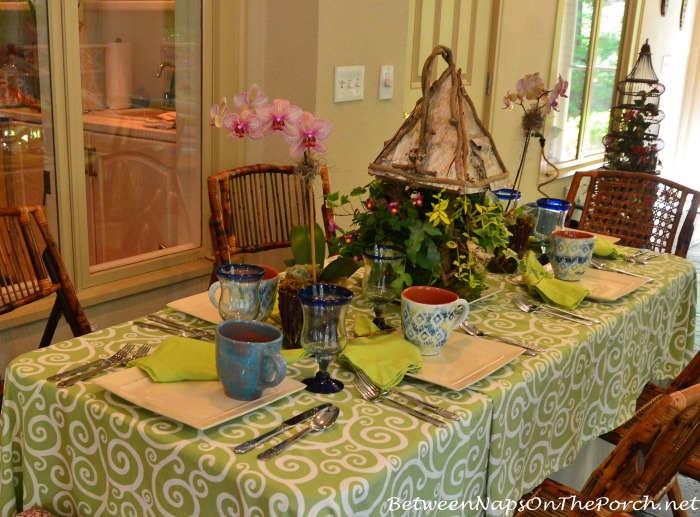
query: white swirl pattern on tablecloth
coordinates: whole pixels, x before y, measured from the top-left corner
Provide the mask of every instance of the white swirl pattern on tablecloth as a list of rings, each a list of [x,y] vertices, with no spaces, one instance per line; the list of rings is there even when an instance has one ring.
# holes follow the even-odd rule
[[[546,475],[570,463],[585,444],[631,416],[635,396],[648,378],[673,378],[692,355],[696,297],[694,269],[681,259],[665,255],[645,266],[644,272],[657,279],[617,302],[602,304],[584,301],[578,309],[605,322],[592,328],[518,310],[509,300],[515,286],[507,280],[500,282],[507,290],[472,306],[470,321],[489,331],[515,336],[548,350],[536,357],[522,356],[460,393],[410,379],[402,389],[461,413],[462,419],[441,430],[389,406],[363,401],[351,385],[353,374],[335,366],[332,374],[346,383],[348,389],[327,398],[301,392],[206,431],[198,431],[135,406],[87,382],[59,392],[42,379],[73,364],[111,355],[128,341],[158,345],[154,333],[125,324],[22,356],[8,367],[0,448],[0,514],[13,514],[16,506],[44,505],[59,515],[182,516],[186,515],[257,516],[308,515],[445,515],[437,511],[397,510],[391,506],[391,497],[402,503],[417,499],[463,503],[488,497],[493,501],[515,499],[541,481]],[[256,455],[282,436],[244,455],[233,454],[233,447],[280,424],[286,418],[322,401],[330,401],[342,408],[338,422],[326,432],[314,434],[267,463],[258,462]],[[290,374],[300,380],[316,372],[315,362],[307,359],[289,367]],[[170,310],[169,315],[186,324],[203,322]],[[371,314],[371,306],[359,297],[353,309]],[[398,307],[390,305],[388,323],[398,325]],[[458,510],[454,513],[479,516],[479,511]],[[491,508],[488,515],[501,515],[503,511]],[[677,282],[665,281],[671,275],[681,276]]]

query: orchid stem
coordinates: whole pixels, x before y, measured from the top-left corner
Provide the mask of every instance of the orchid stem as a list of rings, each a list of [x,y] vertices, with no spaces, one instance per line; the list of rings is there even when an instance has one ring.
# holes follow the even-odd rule
[[[308,187],[308,192],[309,200],[308,198],[310,235],[311,254],[312,270],[312,278],[314,285],[317,281],[317,269],[316,260],[315,237],[315,214],[313,201],[314,197],[313,180],[309,180]]]

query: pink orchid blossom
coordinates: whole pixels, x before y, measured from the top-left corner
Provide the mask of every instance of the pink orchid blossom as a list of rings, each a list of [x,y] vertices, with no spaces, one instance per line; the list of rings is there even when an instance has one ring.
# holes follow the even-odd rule
[[[559,73],[557,82],[552,90],[549,94],[548,100],[544,111],[548,114],[553,110],[557,111],[557,107],[559,103],[559,97],[567,97],[568,81],[565,81]]]
[[[293,156],[301,156],[307,150],[323,153],[327,152],[326,140],[328,139],[332,130],[332,124],[325,120],[313,117],[315,116],[308,112],[303,112],[299,123],[294,134],[290,135],[285,134],[284,137],[289,142],[292,147],[289,153]]]
[[[540,98],[545,91],[544,83],[538,72],[533,74],[529,74],[525,76],[516,83],[516,88],[518,95],[521,99],[534,100]]]
[[[328,231],[331,232],[335,232],[340,229],[339,225],[336,223],[335,219],[331,219],[328,224]]]
[[[288,135],[293,135],[302,115],[302,109],[290,104],[289,101],[281,99],[275,99],[272,104],[268,104],[259,108],[256,114],[260,117],[262,125],[261,129],[263,136],[269,136],[280,131]]]
[[[223,124],[223,118],[231,112],[228,107],[226,98],[224,96],[221,101],[217,104],[213,105],[210,109],[210,113],[211,119],[210,125],[219,128],[221,128]]]
[[[247,136],[252,139],[257,139],[262,138],[260,118],[249,110],[244,110],[240,113],[230,113],[223,117],[222,124],[224,128],[228,131],[228,139],[235,140],[241,139]]]
[[[242,111],[247,110],[253,113],[266,104],[268,99],[267,95],[263,92],[257,84],[253,84],[249,90],[236,94],[233,99],[234,109],[237,111]]]

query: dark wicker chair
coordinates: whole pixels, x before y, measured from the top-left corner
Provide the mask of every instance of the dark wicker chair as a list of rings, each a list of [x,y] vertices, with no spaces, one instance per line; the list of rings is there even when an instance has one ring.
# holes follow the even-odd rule
[[[587,188],[583,204],[578,206],[581,210],[578,229],[619,237],[621,245],[670,253],[683,257],[687,255],[694,228],[694,220],[700,204],[700,192],[661,177],[645,173],[626,172],[606,170],[576,171],[566,200],[573,204],[565,223],[570,226],[579,189]],[[689,209],[684,219],[686,205]]]
[[[682,498],[677,480],[677,474],[687,458],[700,444],[700,385],[694,385],[689,388],[664,395],[639,419],[600,466],[593,472],[580,492],[550,479],[546,480],[520,501],[520,507],[514,516],[519,517],[541,516],[546,517],[588,517],[609,515],[615,511],[630,511],[630,507],[608,507],[601,510],[597,508],[585,508],[588,501],[593,506],[606,499],[616,503],[639,503],[648,498],[653,501],[659,501],[665,494],[677,501]],[[683,517],[688,514],[682,509],[673,512],[674,516]],[[565,497],[569,503],[564,507],[554,508],[551,504],[561,505]],[[578,505],[572,508],[573,496]],[[545,502],[550,502],[550,506],[545,507]]]
[[[209,224],[215,257],[215,267],[230,262],[233,255],[290,247],[289,234],[291,227],[310,224],[310,210],[314,210],[314,200],[310,201],[303,177],[294,174],[294,167],[260,164],[223,171],[208,177],[208,190],[211,212]],[[323,204],[321,210],[327,241],[334,234],[328,229],[333,212]],[[322,193],[324,197],[330,194],[329,171],[325,168],[321,168]],[[212,281],[217,279],[212,274]]]

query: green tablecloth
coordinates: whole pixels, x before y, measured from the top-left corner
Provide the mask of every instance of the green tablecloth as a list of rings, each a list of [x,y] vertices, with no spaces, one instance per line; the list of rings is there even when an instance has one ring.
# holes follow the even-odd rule
[[[0,512],[5,516],[38,503],[60,515],[398,515],[480,515],[485,512],[467,506],[491,502],[487,515],[509,515],[504,509],[549,474],[571,463],[582,446],[631,416],[635,399],[647,379],[674,377],[693,354],[696,297],[695,270],[691,263],[673,256],[662,256],[641,269],[656,280],[613,303],[584,302],[578,309],[605,322],[590,328],[540,315],[519,312],[508,298],[520,287],[511,279],[494,275],[491,281],[505,290],[472,306],[469,320],[486,330],[524,339],[548,350],[536,357],[520,356],[490,376],[459,392],[408,379],[399,387],[457,412],[464,417],[441,430],[390,407],[361,400],[351,384],[353,374],[335,365],[332,372],[348,386],[342,393],[328,396],[313,395],[303,391],[247,415],[202,432],[139,408],[87,381],[63,391],[42,380],[70,364],[111,353],[127,341],[159,343],[158,333],[124,324],[18,357],[7,369],[0,441]],[[338,404],[342,413],[335,427],[302,441],[269,463],[258,463],[256,452],[236,456],[231,448],[278,425],[284,418],[325,400]],[[311,358],[292,365],[289,373],[298,380],[309,376],[317,369]],[[352,309],[370,312],[366,301],[358,296]],[[196,319],[167,309],[169,316],[193,323]],[[449,504],[467,505],[466,509],[449,510]],[[424,504],[444,506],[420,512]],[[394,307],[388,319],[396,324],[397,312]]]

